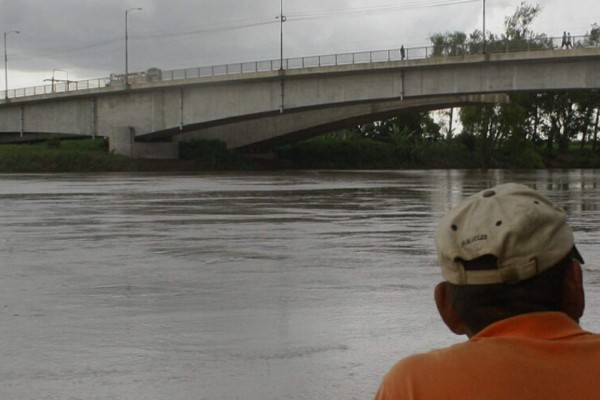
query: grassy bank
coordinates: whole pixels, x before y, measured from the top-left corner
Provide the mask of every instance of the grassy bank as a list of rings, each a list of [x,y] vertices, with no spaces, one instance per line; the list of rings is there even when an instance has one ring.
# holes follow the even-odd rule
[[[7,173],[69,172],[108,172],[147,171],[154,170],[159,168],[158,162],[151,160],[138,160],[108,152],[108,143],[105,139],[100,138],[96,139],[76,140],[61,141],[57,139],[51,139],[41,143],[0,145],[0,172]]]
[[[125,157],[115,155],[108,152],[107,142],[103,139],[72,141],[60,141],[56,139],[51,139],[45,142],[32,144],[0,145],[0,172],[89,172],[133,170],[138,167],[136,161]]]
[[[586,147],[574,146],[563,152],[529,143],[522,143],[497,149],[486,149],[474,142],[461,138],[450,141],[426,141],[411,143],[401,142],[395,143],[362,138],[342,139],[331,136],[324,136],[276,149],[270,162],[260,161],[251,156],[227,150],[223,143],[216,141],[199,141],[180,143],[180,160],[148,160],[134,159],[109,152],[107,140],[95,139],[61,141],[54,139],[34,144],[0,145],[0,173],[78,172],[176,171],[270,170],[287,169],[447,169],[501,168],[524,169],[549,168],[600,168],[600,152]]]
[[[561,151],[541,145],[537,146],[530,142],[509,143],[500,148],[487,146],[475,137],[458,137],[448,141],[444,140],[432,141],[381,141],[364,138],[340,139],[333,136],[323,136],[292,145],[285,146],[277,150],[277,161],[291,169],[307,169],[311,168],[322,169],[334,168],[373,169],[486,169],[490,168],[507,169],[579,168],[600,168],[600,149],[594,151],[588,146],[581,147],[580,144],[573,144],[569,149]]]
[[[146,171],[175,171],[246,170],[261,168],[247,158],[227,150],[224,144],[216,141],[194,142],[180,144],[180,160],[157,160],[135,159],[115,154],[108,151],[108,141],[98,137],[97,139],[67,140],[50,139],[40,143],[0,145],[0,173],[78,172],[123,172]]]

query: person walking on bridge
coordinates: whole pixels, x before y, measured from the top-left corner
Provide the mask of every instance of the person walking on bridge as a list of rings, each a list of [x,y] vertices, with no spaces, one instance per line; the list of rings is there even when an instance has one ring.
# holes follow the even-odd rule
[[[508,183],[480,192],[468,198],[444,216],[435,234],[436,249],[444,280],[435,287],[434,298],[441,318],[452,332],[469,337],[468,341],[445,348],[411,356],[397,363],[385,376],[376,396],[377,400],[418,399],[555,400],[578,400],[598,398],[600,391],[600,335],[583,330],[578,323],[584,311],[584,294],[581,265],[584,261],[575,245],[573,232],[566,222],[566,213],[536,191],[524,185]]]

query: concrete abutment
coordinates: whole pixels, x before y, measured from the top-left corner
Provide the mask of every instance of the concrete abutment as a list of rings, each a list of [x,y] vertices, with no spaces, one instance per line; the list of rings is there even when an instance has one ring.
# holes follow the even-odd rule
[[[132,127],[124,126],[113,127],[109,137],[109,151],[132,158],[151,159],[179,159],[178,143],[174,142],[142,143],[135,141],[135,131]]]

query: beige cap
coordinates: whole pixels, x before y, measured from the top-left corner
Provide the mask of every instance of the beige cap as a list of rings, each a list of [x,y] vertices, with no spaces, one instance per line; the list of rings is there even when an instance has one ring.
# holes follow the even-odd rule
[[[536,191],[524,185],[512,183],[507,183],[482,191],[466,199],[459,205],[444,216],[436,232],[435,241],[443,276],[448,282],[459,285],[474,285],[504,283],[511,283],[528,279],[553,266],[574,250],[576,258],[583,262],[575,247],[573,234],[566,222],[566,213]],[[491,255],[497,257],[497,269],[492,269],[466,271],[461,261],[470,261],[486,255]]]

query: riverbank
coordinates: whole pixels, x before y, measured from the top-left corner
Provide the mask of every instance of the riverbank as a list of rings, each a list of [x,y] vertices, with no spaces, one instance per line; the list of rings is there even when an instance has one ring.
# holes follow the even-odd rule
[[[55,172],[107,172],[162,171],[191,171],[198,168],[192,160],[155,160],[135,159],[115,154],[108,151],[108,141],[99,137],[98,139],[73,140],[60,141],[56,138],[44,142],[29,144],[0,145],[0,173],[32,173]]]
[[[223,143],[216,141],[197,141],[180,144],[180,160],[160,160],[134,159],[109,152],[106,139],[93,139],[61,141],[54,139],[34,144],[0,145],[0,173],[88,172],[145,172],[162,171],[181,172],[234,170],[339,169],[482,169],[490,168],[515,169],[572,168],[600,168],[600,152],[587,147],[574,146],[566,150],[548,149],[542,146],[537,147],[526,143],[494,151],[481,149],[459,141],[446,142],[392,143],[366,139],[339,140],[328,136],[281,147],[264,157],[227,150]]]

